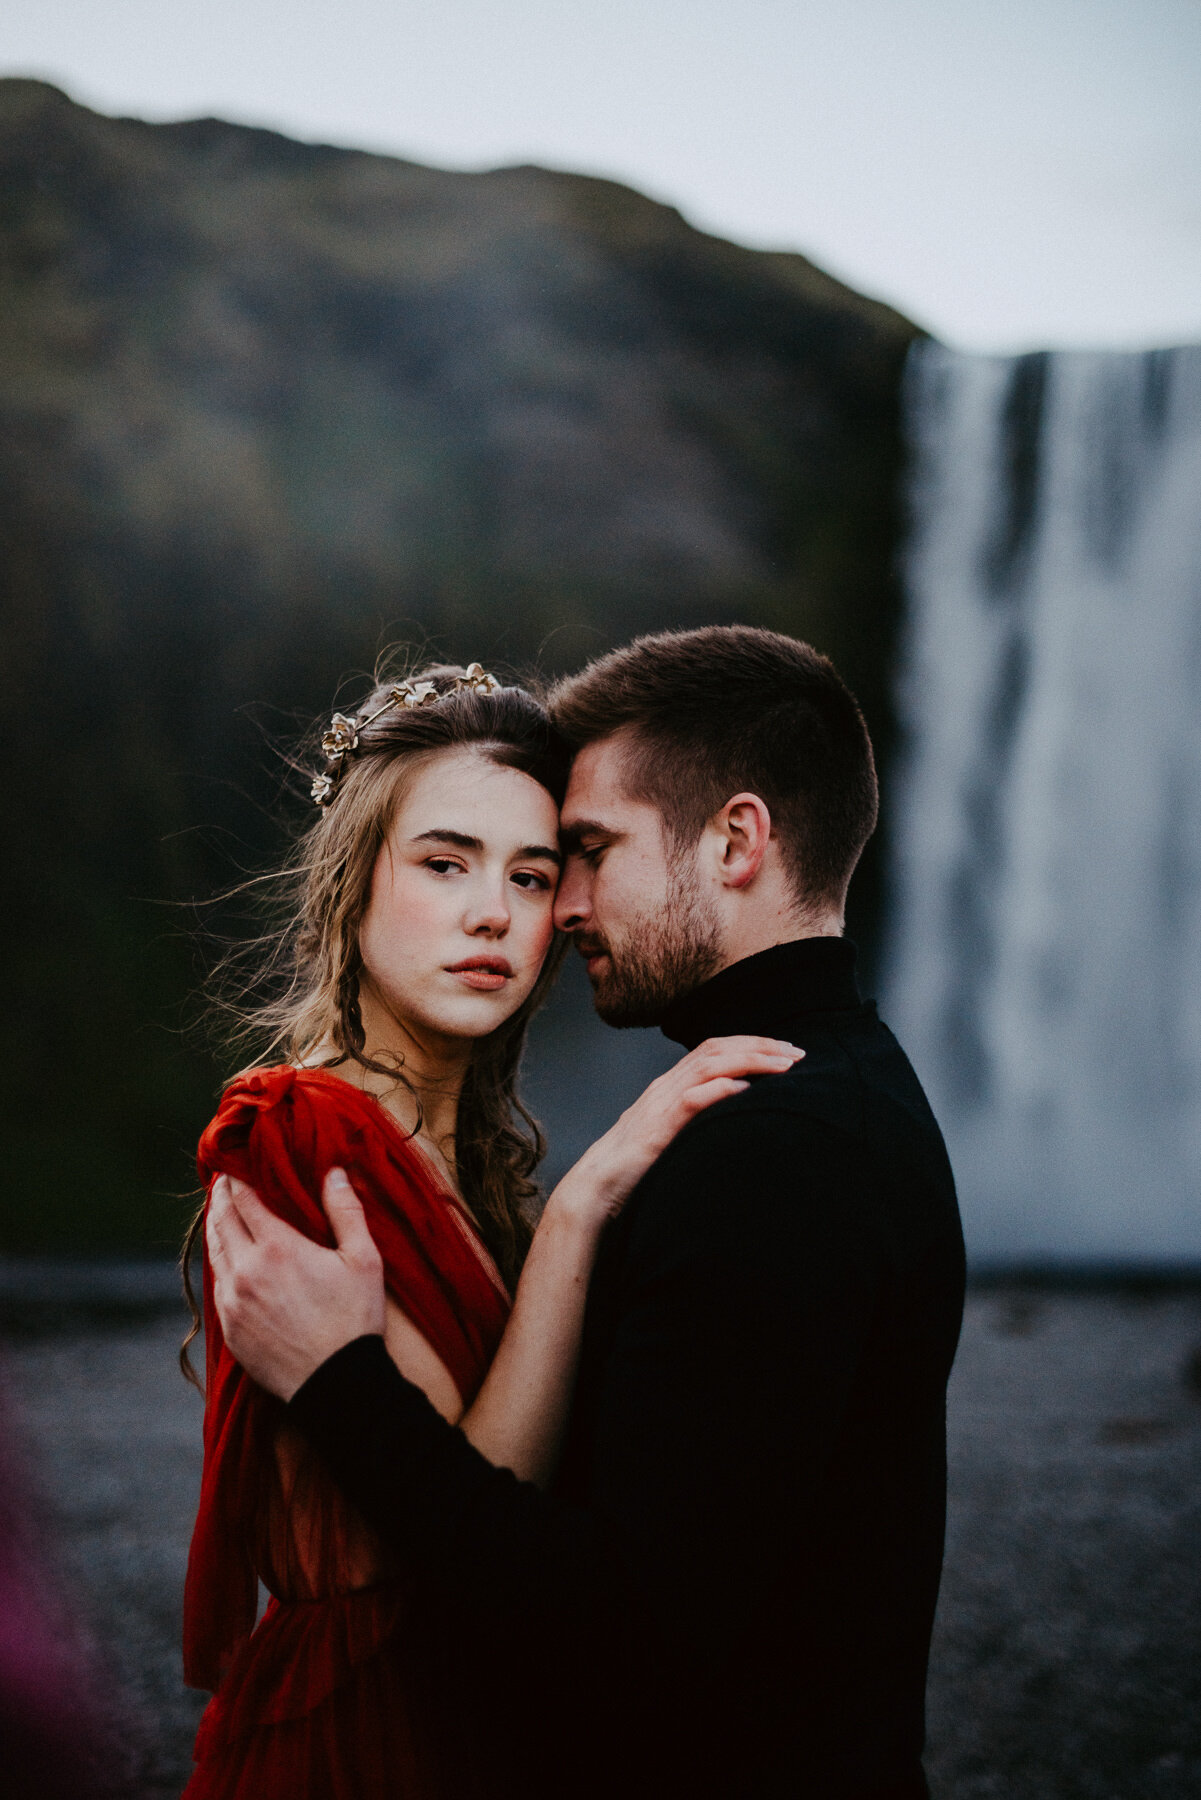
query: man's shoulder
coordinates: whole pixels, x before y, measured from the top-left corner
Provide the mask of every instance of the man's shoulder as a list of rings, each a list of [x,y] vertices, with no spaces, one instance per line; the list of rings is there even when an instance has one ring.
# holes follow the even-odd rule
[[[860,1136],[864,1130],[870,1097],[855,1051],[836,1031],[826,1029],[796,1034],[795,1039],[806,1054],[792,1069],[780,1074],[754,1078],[744,1090],[700,1114],[687,1129],[689,1135],[721,1138],[727,1134],[739,1138],[752,1131],[769,1139],[820,1136],[829,1132]]]
[[[766,1229],[780,1208],[793,1213],[805,1199],[820,1206],[831,1201],[853,1181],[863,1139],[845,1096],[798,1092],[794,1076],[769,1076],[756,1081],[744,1091],[719,1102],[692,1120],[663,1152],[629,1201],[631,1237],[642,1240],[658,1237],[661,1229],[695,1245],[715,1232],[720,1236],[735,1228],[743,1241]]]
[[[841,1133],[886,1153],[889,1145],[907,1143],[925,1155],[941,1149],[941,1138],[926,1096],[902,1048],[870,1004],[856,1011],[822,1016],[798,1023],[791,1035],[806,1055],[786,1073],[754,1079],[746,1090],[700,1116],[688,1130],[699,1130],[707,1123],[719,1131],[758,1128],[770,1138],[809,1138]]]
[[[807,1055],[787,1073],[763,1077],[694,1118],[664,1151],[631,1200],[631,1235],[644,1242],[677,1232],[694,1243],[714,1233],[762,1234],[768,1240],[786,1219],[790,1232],[801,1219],[817,1227],[824,1216],[837,1217],[844,1229],[865,1233],[888,1232],[887,1219],[910,1190],[954,1192],[940,1134],[902,1050],[875,1017],[869,1021],[829,1021],[795,1036]]]
[[[796,1072],[754,1080],[745,1090],[711,1106],[692,1120],[662,1154],[652,1172],[667,1180],[686,1170],[727,1168],[731,1163],[747,1170],[792,1165],[792,1159],[801,1154],[849,1155],[863,1136],[863,1101],[852,1085],[827,1071],[814,1069],[806,1085]]]

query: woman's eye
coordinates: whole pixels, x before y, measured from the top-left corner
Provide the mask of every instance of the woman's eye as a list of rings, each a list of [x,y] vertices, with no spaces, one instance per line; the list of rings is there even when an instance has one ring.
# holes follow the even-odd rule
[[[426,866],[438,874],[447,874],[460,871],[463,865],[456,860],[446,857],[436,857],[427,859]]]
[[[527,891],[545,892],[550,890],[551,884],[550,879],[538,871],[516,871],[511,878],[515,884]]]

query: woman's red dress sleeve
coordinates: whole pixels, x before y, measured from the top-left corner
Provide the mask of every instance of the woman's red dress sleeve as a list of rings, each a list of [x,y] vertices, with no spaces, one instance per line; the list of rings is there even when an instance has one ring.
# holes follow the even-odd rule
[[[323,1176],[334,1166],[345,1168],[360,1198],[384,1263],[386,1287],[450,1372],[465,1404],[473,1397],[492,1358],[507,1316],[509,1302],[494,1268],[452,1198],[438,1188],[420,1157],[376,1102],[334,1075],[284,1068],[251,1074],[233,1082],[199,1145],[199,1169],[207,1187],[220,1172],[245,1179],[275,1214],[319,1243],[334,1242],[319,1200]],[[213,1303],[211,1272],[204,1260],[206,1403],[202,1486],[185,1587],[184,1647],[186,1681],[214,1690],[255,1625],[259,1574],[255,1559],[255,1523],[271,1471],[271,1447],[283,1407],[251,1382],[226,1349]]]

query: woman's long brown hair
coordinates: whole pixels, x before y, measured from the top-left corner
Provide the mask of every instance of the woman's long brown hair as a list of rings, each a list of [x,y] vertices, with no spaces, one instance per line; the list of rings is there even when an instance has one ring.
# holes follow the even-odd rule
[[[249,884],[266,918],[266,930],[229,950],[216,971],[212,990],[231,1046],[255,1051],[248,1067],[311,1063],[319,1054],[328,1068],[348,1060],[409,1086],[400,1061],[384,1063],[368,1055],[359,1008],[359,929],[368,901],[374,867],[413,772],[444,750],[471,748],[540,782],[561,804],[572,754],[534,694],[517,686],[491,692],[453,685],[466,671],[440,664],[407,678],[434,683],[440,699],[421,707],[392,706],[359,732],[359,749],[345,761],[333,798],[301,835],[282,868]],[[454,1150],[459,1183],[489,1248],[510,1286],[515,1282],[532,1234],[532,1207],[538,1193],[533,1173],[546,1150],[542,1132],[517,1093],[517,1073],[529,1021],[544,998],[562,959],[564,940],[557,936],[537,981],[520,1010],[478,1044],[460,1093]],[[180,1352],[184,1373],[195,1380],[186,1351],[200,1329],[200,1310],[191,1284],[190,1257],[203,1228],[203,1205],[192,1221],[182,1250],[182,1270],[193,1325]],[[357,708],[364,719],[382,708],[401,675],[383,675]]]

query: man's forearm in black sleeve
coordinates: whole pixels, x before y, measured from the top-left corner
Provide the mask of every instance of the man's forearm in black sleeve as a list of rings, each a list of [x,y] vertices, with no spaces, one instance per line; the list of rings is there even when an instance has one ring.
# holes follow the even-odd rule
[[[361,1340],[328,1361],[294,1397],[289,1411],[322,1453],[338,1481],[388,1544],[470,1620],[472,1613],[512,1626],[530,1683],[553,1679],[575,1655],[610,1655],[616,1637],[626,1644],[626,1666],[610,1675],[620,1686],[682,1662],[697,1682],[731,1638],[751,1627],[770,1587],[783,1531],[804,1531],[806,1497],[819,1482],[863,1338],[875,1274],[854,1196],[854,1156],[843,1135],[791,1111],[767,1113],[748,1096],[696,1121],[659,1162],[635,1198],[615,1334],[598,1382],[585,1504],[567,1504],[488,1464],[393,1367],[380,1339]]]

